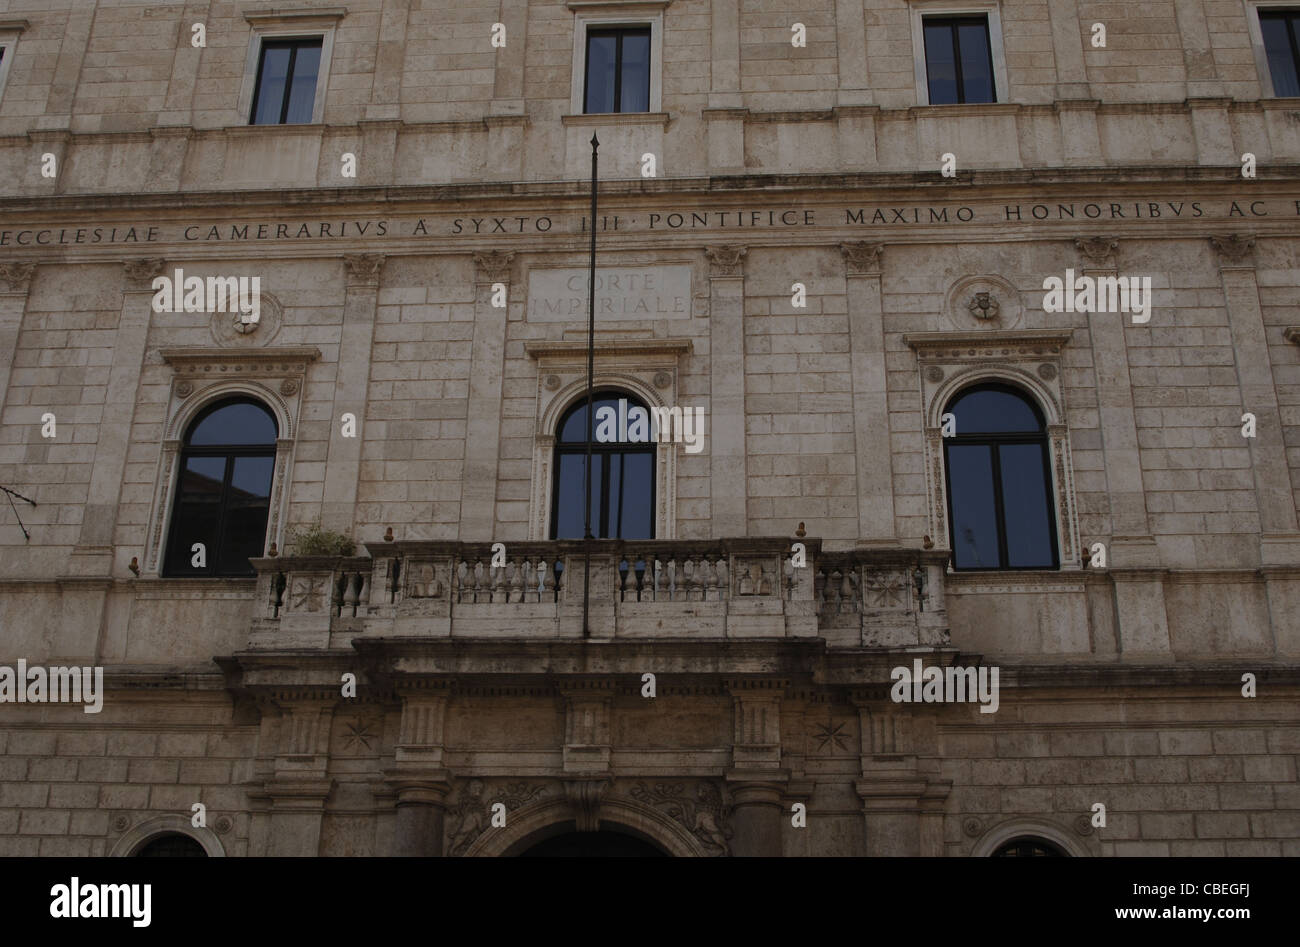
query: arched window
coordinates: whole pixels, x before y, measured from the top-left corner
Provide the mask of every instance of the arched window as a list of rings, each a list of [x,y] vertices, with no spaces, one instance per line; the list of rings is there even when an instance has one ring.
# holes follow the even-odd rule
[[[207,853],[201,844],[190,836],[179,833],[167,833],[153,837],[133,853],[133,857],[207,857]]]
[[[255,574],[247,559],[263,555],[276,448],[277,423],[267,408],[249,398],[234,398],[211,405],[196,417],[186,433],[179,467],[180,471],[163,574],[171,576],[247,576]],[[203,544],[203,558],[198,560],[194,544]]]
[[[655,512],[655,445],[651,414],[640,400],[621,391],[602,391],[593,393],[591,513],[591,530],[595,538],[653,539]],[[584,538],[583,509],[587,427],[585,394],[560,419],[556,436],[552,509],[551,537],[557,539]]]
[[[955,416],[955,435],[943,438],[953,561],[955,569],[1053,569],[1059,565],[1051,491],[1047,441],[1043,418],[1037,406],[1018,389],[999,384],[984,384],[961,391],[949,403],[945,411]]]
[[[1021,837],[1010,841],[1002,845],[993,853],[993,857],[1065,857],[1065,853],[1056,846],[1046,840],[1035,837]]]

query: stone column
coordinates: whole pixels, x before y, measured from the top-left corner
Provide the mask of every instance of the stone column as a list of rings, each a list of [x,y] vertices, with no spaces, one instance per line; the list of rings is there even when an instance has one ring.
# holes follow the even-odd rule
[[[321,518],[325,527],[351,534],[355,524],[355,515],[363,440],[366,436],[366,419],[373,336],[380,276],[385,257],[378,255],[349,255],[344,258],[346,269],[346,287],[343,320],[325,471],[324,495]],[[356,417],[356,437],[343,437],[341,419],[346,412]]]
[[[702,113],[706,126],[708,143],[708,168],[711,173],[742,172],[744,168],[744,120],[748,112],[744,107],[744,98],[740,89],[740,49],[739,0],[711,0],[711,47],[710,66],[711,86],[707,106]]]
[[[733,768],[726,773],[732,804],[730,823],[734,831],[730,853],[739,856],[780,857],[783,853],[782,830],[784,811],[782,789],[789,779],[789,773],[781,768],[780,710],[786,681],[766,679],[728,681],[734,709]]]
[[[1300,535],[1275,380],[1259,296],[1254,257],[1255,238],[1251,235],[1211,236],[1210,241],[1218,259],[1244,412],[1256,415],[1256,438],[1243,440],[1250,450],[1261,533],[1260,557],[1266,579],[1274,637],[1279,653],[1300,652],[1300,618],[1296,618],[1300,594],[1300,581],[1296,580],[1295,569],[1300,563]]]
[[[126,284],[114,343],[111,368],[100,421],[83,520],[77,543],[67,567],[70,575],[109,575],[112,570],[113,537],[135,410],[138,403],[138,386],[145,353],[152,310],[152,280],[163,272],[164,261],[160,258],[126,262],[125,267]]]
[[[10,377],[17,350],[17,343],[27,305],[31,280],[35,274],[36,264],[29,262],[0,264],[0,415],[2,415],[6,402]]]
[[[863,803],[865,852],[866,856],[937,856],[943,854],[942,812],[952,783],[937,779],[937,728],[934,714],[899,711],[894,703],[882,702],[877,694],[865,689],[852,695],[860,717],[862,779],[855,782],[855,791]]]
[[[400,119],[400,92],[406,45],[405,39],[412,0],[384,0],[380,16],[378,40],[376,51],[373,82],[371,88],[371,101],[366,105],[364,119],[370,121],[396,121]]]
[[[328,777],[328,744],[334,701],[317,695],[305,696],[280,701],[282,715],[279,722],[279,747],[272,775],[265,785],[265,795],[271,805],[267,854],[272,856],[313,857],[319,855],[321,827],[325,803],[333,787],[333,780]]]
[[[1160,569],[1160,553],[1151,532],[1148,520],[1125,333],[1126,313],[1089,313],[1088,319],[1096,376],[1096,387],[1112,527],[1108,555],[1111,578],[1114,583],[1118,646],[1121,652],[1169,654],[1170,642]],[[1094,278],[1117,275],[1115,256],[1119,241],[1109,238],[1076,239],[1075,244],[1086,259],[1081,273]]]
[[[871,86],[869,76],[869,60],[867,55],[864,4],[859,0],[835,0],[836,29],[835,34],[838,51],[838,65],[839,85],[837,105],[865,105],[871,102]]]
[[[744,247],[726,246],[705,249],[710,266],[710,353],[711,387],[709,420],[710,442],[712,535],[719,537],[747,535],[747,483],[745,421],[744,332]]]
[[[881,260],[883,244],[860,243],[840,244],[840,250],[845,265],[851,358],[859,524],[858,539],[860,544],[894,544],[896,540],[891,451],[880,446],[889,442],[890,423],[888,407],[883,320]]]
[[[460,540],[471,542],[492,541],[494,531],[502,405],[504,353],[508,307],[496,308],[491,305],[493,283],[505,284],[509,302],[511,268],[514,252],[494,252],[475,254],[475,318],[471,356],[466,452],[462,484]]]
[[[450,790],[450,774],[443,766],[445,715],[449,691],[445,686],[409,692],[403,695],[402,716],[394,768],[385,774],[385,781],[396,793],[396,822],[394,838],[394,856],[405,856],[442,857],[446,798]]]
[[[1090,41],[1084,38],[1077,7],[1077,0],[1048,0],[1049,16],[1057,74],[1056,99],[1086,99],[1091,96],[1083,53],[1083,43]]]

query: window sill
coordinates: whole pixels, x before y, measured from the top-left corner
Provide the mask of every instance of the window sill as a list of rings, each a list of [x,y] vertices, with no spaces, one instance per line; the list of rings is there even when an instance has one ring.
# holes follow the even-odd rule
[[[959,117],[977,115],[1012,115],[1017,113],[1021,107],[1019,103],[1009,102],[992,102],[988,103],[932,104],[919,104],[912,107],[913,117]]]
[[[565,115],[561,117],[563,125],[567,127],[591,127],[615,125],[659,125],[665,128],[670,120],[669,112],[637,112],[635,113],[605,113]]]

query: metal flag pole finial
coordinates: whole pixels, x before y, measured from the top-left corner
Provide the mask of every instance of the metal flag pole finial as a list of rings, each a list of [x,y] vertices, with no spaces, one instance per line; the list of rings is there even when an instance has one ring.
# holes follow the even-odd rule
[[[594,298],[596,243],[598,136],[593,131],[591,169],[591,227],[588,289],[588,331],[586,397],[586,458],[584,470],[584,575],[583,638],[589,638],[590,578],[591,514],[593,410],[594,333]]]

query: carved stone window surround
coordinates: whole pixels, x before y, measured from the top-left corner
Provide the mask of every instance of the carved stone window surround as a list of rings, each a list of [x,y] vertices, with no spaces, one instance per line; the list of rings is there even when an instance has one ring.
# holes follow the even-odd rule
[[[178,472],[177,466],[185,430],[198,413],[209,404],[228,397],[246,395],[256,399],[275,415],[278,431],[275,462],[264,551],[273,542],[282,546],[293,453],[308,365],[320,358],[320,350],[313,346],[271,346],[255,349],[165,348],[158,353],[174,370],[144,557],[146,575],[158,576],[167,526],[171,518]]]
[[[586,392],[586,342],[527,342],[524,349],[538,364],[537,409],[528,538],[537,541],[549,539],[551,517],[554,449],[560,417]],[[597,339],[595,346],[593,388],[622,388],[641,399],[649,407],[686,407],[679,402],[680,358],[693,350],[690,339]],[[676,472],[679,443],[661,443],[656,446],[655,539],[675,539],[676,515]],[[706,414],[705,431],[709,432],[709,419]]]
[[[917,354],[923,411],[924,451],[929,531],[937,548],[950,550],[950,544],[941,419],[945,406],[957,392],[976,383],[1002,381],[1019,387],[1033,398],[1044,417],[1051,475],[1053,510],[1062,572],[1082,569],[1072,462],[1061,380],[1061,359],[1072,329],[910,333],[902,340]]]

